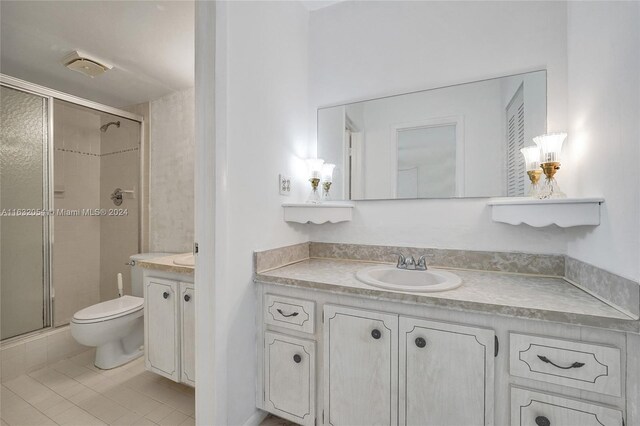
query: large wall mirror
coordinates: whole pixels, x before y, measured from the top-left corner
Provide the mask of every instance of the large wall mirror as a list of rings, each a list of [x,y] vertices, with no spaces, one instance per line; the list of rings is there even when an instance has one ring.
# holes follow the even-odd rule
[[[357,200],[474,197],[523,196],[529,191],[524,162],[520,149],[533,143],[532,138],[546,132],[547,80],[544,70],[376,99],[318,109],[318,157],[337,165],[331,190],[333,198]]]

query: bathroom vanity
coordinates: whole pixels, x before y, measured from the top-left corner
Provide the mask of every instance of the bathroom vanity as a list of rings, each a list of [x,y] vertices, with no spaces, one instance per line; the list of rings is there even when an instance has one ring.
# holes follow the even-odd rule
[[[263,261],[257,252],[256,277],[259,304],[258,373],[257,407],[299,424],[352,425],[356,424],[423,425],[623,425],[628,405],[638,403],[635,386],[627,393],[627,353],[626,332],[638,333],[638,321],[580,289],[541,265],[541,275],[479,270],[448,270],[462,279],[462,286],[444,292],[416,293],[371,287],[356,278],[356,273],[373,264],[363,259],[307,258],[282,260],[288,256],[263,252],[277,262]],[[406,271],[418,275],[424,271]]]
[[[180,254],[142,261],[137,264],[144,269],[144,303],[145,365],[148,370],[175,381],[195,386],[195,308],[194,267],[189,254]]]

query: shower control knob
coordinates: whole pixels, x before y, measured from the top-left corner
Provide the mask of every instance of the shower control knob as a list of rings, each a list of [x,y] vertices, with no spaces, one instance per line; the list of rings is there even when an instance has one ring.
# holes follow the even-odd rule
[[[187,294],[185,294],[184,297],[184,301],[187,302],[191,299],[191,296]]]
[[[165,291],[163,294],[163,298],[166,299],[168,299],[170,294],[168,294],[170,293]]]

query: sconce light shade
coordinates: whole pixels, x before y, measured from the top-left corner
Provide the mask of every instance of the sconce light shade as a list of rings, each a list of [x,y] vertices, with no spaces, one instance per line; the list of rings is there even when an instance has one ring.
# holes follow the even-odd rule
[[[541,162],[543,163],[560,162],[560,155],[563,143],[567,136],[567,134],[562,132],[550,133],[534,137],[533,140],[540,149],[542,154]]]
[[[334,167],[335,169],[336,165],[331,163],[325,163],[322,168],[322,178],[323,182],[332,182]]]
[[[309,176],[310,179],[320,179],[322,176],[322,167],[324,163],[324,160],[315,158],[310,158],[306,160],[308,168]]]
[[[536,145],[537,146],[530,146],[523,148],[520,150],[524,157],[526,166],[526,171],[532,171],[539,170],[540,168],[541,152],[540,148]]]

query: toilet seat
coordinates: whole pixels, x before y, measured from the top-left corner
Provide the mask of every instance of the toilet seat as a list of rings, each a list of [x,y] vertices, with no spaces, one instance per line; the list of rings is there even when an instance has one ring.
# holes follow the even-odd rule
[[[144,298],[126,295],[125,296],[96,304],[76,312],[73,317],[72,322],[80,324],[101,322],[116,318],[122,317],[129,314],[137,312],[143,309]]]

